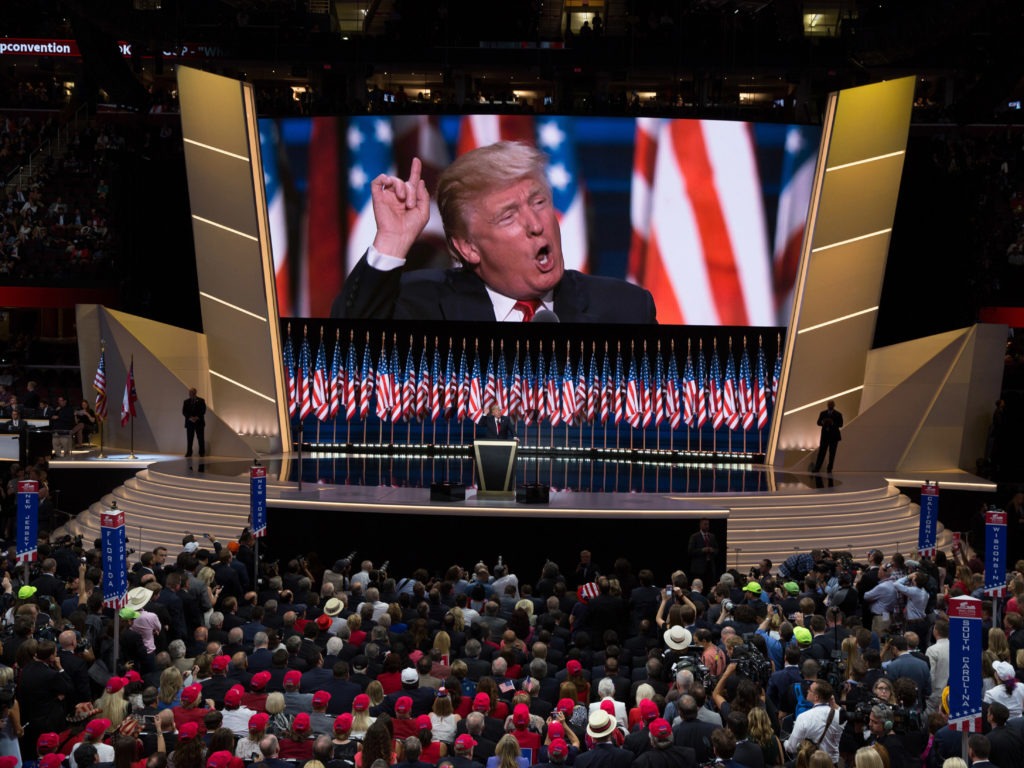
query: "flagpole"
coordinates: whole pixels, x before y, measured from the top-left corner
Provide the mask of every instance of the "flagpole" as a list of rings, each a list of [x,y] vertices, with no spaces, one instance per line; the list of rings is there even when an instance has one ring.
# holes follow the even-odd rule
[[[129,458],[133,459],[137,458],[134,452],[134,417],[132,413],[134,406],[131,389],[135,388],[133,366],[134,358],[133,353],[130,360],[130,382],[131,386],[128,395],[128,411],[130,431],[130,453]]]

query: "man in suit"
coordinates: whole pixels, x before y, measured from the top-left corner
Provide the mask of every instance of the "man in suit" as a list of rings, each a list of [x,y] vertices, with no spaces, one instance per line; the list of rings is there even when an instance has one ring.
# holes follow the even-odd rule
[[[841,439],[841,429],[844,423],[842,414],[835,409],[835,400],[828,400],[827,409],[821,412],[817,420],[817,425],[821,428],[819,449],[816,460],[811,469],[812,473],[820,471],[826,452],[828,452],[828,459],[827,472],[832,473],[838,443]]]
[[[36,744],[39,734],[47,732],[59,732],[66,726],[64,699],[74,694],[74,682],[64,671],[54,643],[48,640],[39,641],[34,658],[24,666],[16,693],[25,729],[24,747],[27,751],[26,757],[34,757]]]
[[[506,415],[502,415],[500,406],[495,404],[490,407],[488,415],[482,418],[478,425],[480,431],[478,435],[480,439],[499,440],[511,440],[517,438],[515,427],[511,419]]]
[[[616,730],[616,719],[603,710],[599,709],[590,713],[586,733],[592,739],[593,745],[590,749],[577,755],[574,765],[578,768],[630,768],[634,759],[634,753],[614,745],[613,736]]]
[[[185,457],[192,457],[194,441],[198,441],[199,453],[200,457],[205,456],[205,422],[206,404],[204,399],[197,396],[196,388],[190,388],[188,398],[184,401],[182,411],[184,417],[187,437],[187,450]]]
[[[382,174],[372,181],[371,194],[377,233],[371,246],[345,280],[345,288],[332,307],[331,317],[477,321],[530,321],[542,309],[550,319],[571,322],[655,323],[656,311],[650,292],[620,280],[587,275],[564,268],[560,229],[546,173],[547,156],[533,147],[514,142],[499,142],[463,154],[442,173],[438,185],[438,203],[450,252],[461,261],[461,269],[404,271],[407,256],[429,220],[430,204],[418,157],[413,160],[408,181]]]
[[[996,764],[990,761],[991,747],[988,737],[982,734],[972,734],[968,740],[968,753],[970,764],[972,768],[996,768]]]
[[[706,518],[701,518],[699,530],[690,537],[688,544],[688,552],[690,559],[689,575],[693,578],[703,578],[706,584],[714,581],[715,560],[718,554],[717,538],[710,530],[710,520]]]
[[[987,718],[991,728],[987,735],[990,745],[989,760],[1001,768],[1021,768],[1024,764],[1024,739],[1016,730],[1006,727],[1009,716],[1009,711],[1006,706],[998,702],[991,702],[988,706]]]
[[[14,433],[21,434],[27,427],[27,422],[22,417],[20,411],[14,409],[11,413],[11,417],[5,426],[5,431],[9,433]]]

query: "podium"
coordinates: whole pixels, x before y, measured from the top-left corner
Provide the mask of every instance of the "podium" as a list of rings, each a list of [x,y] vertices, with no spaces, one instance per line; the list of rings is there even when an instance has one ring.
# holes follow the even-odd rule
[[[512,440],[478,440],[474,441],[474,469],[479,496],[515,498],[515,463],[518,441]]]

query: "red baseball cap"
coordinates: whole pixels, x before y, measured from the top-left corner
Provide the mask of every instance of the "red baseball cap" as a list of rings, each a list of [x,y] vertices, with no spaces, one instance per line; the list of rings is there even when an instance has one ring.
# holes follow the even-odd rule
[[[283,681],[285,685],[290,685],[299,686],[301,682],[301,673],[297,670],[290,670],[285,673]]]
[[[353,702],[353,710],[361,712],[369,709],[371,702],[369,696],[363,693],[356,696]]]
[[[214,671],[222,672],[227,670],[230,665],[231,657],[227,655],[216,655],[211,662],[211,666]]]
[[[472,708],[474,711],[485,712],[489,712],[491,708],[491,701],[489,695],[481,692],[476,694],[473,699]]]
[[[185,722],[178,729],[178,741],[188,741],[196,738],[199,733],[199,725],[195,722]]]
[[[417,717],[416,720],[416,726],[417,730],[432,730],[432,723],[429,716],[424,714]]]
[[[650,733],[659,739],[668,739],[672,734],[672,728],[666,719],[659,717],[650,722],[648,728]]]
[[[346,733],[352,729],[353,718],[350,713],[342,713],[335,719],[333,727],[335,732],[340,733]]]
[[[573,712],[576,703],[570,698],[566,697],[559,700],[555,708],[557,711],[567,715]]]
[[[51,753],[41,757],[39,761],[40,768],[61,768],[66,756],[60,753]],[[15,762],[15,765],[17,761],[17,758],[13,758]]]
[[[251,716],[248,722],[248,729],[251,731],[261,731],[265,729],[270,719],[268,714],[260,712]]]
[[[333,622],[331,618],[325,614],[321,614],[316,620],[316,626],[322,631],[327,631],[331,626]]]
[[[319,707],[327,705],[331,699],[331,695],[328,691],[319,690],[314,692],[312,701],[313,705]]]
[[[234,707],[238,707],[241,703],[244,692],[244,688],[240,685],[234,685],[225,693],[224,702],[226,706]]]
[[[311,726],[310,715],[304,712],[300,712],[295,715],[292,724],[292,730],[299,733],[305,733],[309,731]]]
[[[570,659],[566,664],[565,669],[569,675],[574,675],[582,671],[582,664],[578,660],[574,659]]]
[[[37,753],[44,753],[51,752],[56,749],[57,749],[60,743],[60,739],[58,734],[53,732],[48,732],[40,735],[37,740]]]
[[[92,738],[100,738],[111,728],[111,720],[104,718],[97,718],[92,720],[86,725],[85,730]]]
[[[133,683],[143,682],[142,676],[136,671],[134,669],[126,671],[124,677],[128,684]]]
[[[207,760],[207,768],[230,768],[233,755],[231,752],[225,750],[221,750],[211,754]]]
[[[116,693],[124,688],[127,683],[125,678],[115,676],[108,679],[105,688],[106,692],[111,693]]]
[[[250,688],[255,691],[262,691],[272,678],[271,673],[267,671],[260,671],[253,675],[250,682]]]
[[[476,741],[469,733],[463,733],[456,738],[455,743],[455,747],[462,749],[471,749],[478,745]]]
[[[407,713],[411,712],[413,705],[412,697],[406,696],[401,696],[396,701],[394,707],[396,713]]]
[[[525,704],[516,704],[513,710],[512,721],[515,726],[527,727],[529,725],[530,719],[529,707]]]
[[[19,761],[16,756],[0,756],[0,768],[15,768]]]
[[[658,717],[660,713],[656,704],[652,701],[648,699],[642,699],[638,705],[639,711],[642,719],[646,722]]]
[[[548,752],[550,756],[563,757],[567,755],[569,750],[567,742],[562,738],[558,737],[551,740],[548,746]]]
[[[194,703],[201,697],[202,691],[202,686],[198,684],[194,684],[184,688],[181,694],[181,701],[184,703]]]
[[[548,734],[552,739],[559,738],[564,738],[565,732],[564,725],[558,721],[552,721],[548,726]]]

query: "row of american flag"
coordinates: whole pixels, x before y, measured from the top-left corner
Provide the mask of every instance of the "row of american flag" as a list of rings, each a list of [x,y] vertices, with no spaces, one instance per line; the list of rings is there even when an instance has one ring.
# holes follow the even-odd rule
[[[768,408],[775,403],[781,369],[781,346],[771,369],[767,365],[764,347],[759,338],[756,350],[750,350],[744,337],[734,354],[731,338],[724,352],[715,343],[707,351],[699,340],[695,349],[689,341],[681,357],[673,347],[597,349],[593,343],[588,354],[582,344],[541,344],[534,355],[527,344],[522,355],[519,344],[509,358],[503,347],[482,351],[478,341],[463,340],[461,350],[450,343],[444,356],[436,336],[432,348],[425,338],[417,356],[411,339],[404,357],[394,336],[389,344],[385,335],[377,345],[368,337],[359,352],[357,339],[350,338],[344,350],[339,331],[332,343],[322,335],[315,357],[306,331],[295,349],[289,330],[283,348],[289,415],[301,421],[312,416],[321,422],[365,420],[374,415],[380,422],[479,421],[495,403],[504,413],[528,426],[546,421],[550,426],[623,423],[637,430],[668,424],[670,428],[760,430],[768,424]]]
[[[95,392],[94,411],[98,421],[105,422],[108,414],[107,399],[107,382],[106,373],[105,350],[101,350],[100,356],[93,382],[93,388]],[[121,427],[127,426],[131,418],[136,418],[136,403],[138,399],[134,374],[134,363],[132,359],[127,373],[125,387],[122,400],[121,417]]]

